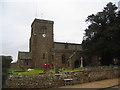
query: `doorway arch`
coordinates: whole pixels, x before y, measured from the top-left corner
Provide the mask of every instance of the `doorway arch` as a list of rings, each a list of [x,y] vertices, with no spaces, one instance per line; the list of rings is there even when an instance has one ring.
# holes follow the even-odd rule
[[[80,66],[80,60],[76,60],[74,63],[74,67],[77,68],[81,67]]]

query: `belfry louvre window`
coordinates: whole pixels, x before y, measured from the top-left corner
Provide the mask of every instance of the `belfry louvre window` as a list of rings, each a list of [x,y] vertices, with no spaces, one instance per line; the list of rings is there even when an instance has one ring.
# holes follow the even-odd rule
[[[65,47],[65,49],[68,49],[68,44],[66,42]]]
[[[64,54],[61,56],[62,64],[66,63],[65,62],[65,58],[66,58]]]
[[[41,32],[42,34],[46,34],[47,32],[47,27],[46,26],[42,26],[41,28]]]

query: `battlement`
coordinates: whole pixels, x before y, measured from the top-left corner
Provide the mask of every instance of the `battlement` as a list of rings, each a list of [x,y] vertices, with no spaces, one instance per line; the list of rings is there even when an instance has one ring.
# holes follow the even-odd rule
[[[36,17],[31,25],[31,28],[35,22],[40,23],[50,24],[54,24],[54,21],[41,19],[36,19]]]

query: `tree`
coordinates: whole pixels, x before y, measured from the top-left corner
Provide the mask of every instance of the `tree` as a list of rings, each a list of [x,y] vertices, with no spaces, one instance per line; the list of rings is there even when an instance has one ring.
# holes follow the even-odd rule
[[[120,41],[119,43],[120,39],[119,37],[120,35],[120,11],[117,11],[117,7],[113,3],[109,2],[104,8],[102,12],[99,12],[96,14],[89,15],[86,20],[86,22],[90,22],[90,24],[86,30],[85,29],[85,33],[84,40],[82,42],[83,50],[85,51],[83,51],[85,55],[92,56],[97,56],[101,57],[101,61],[102,65],[108,65],[113,64],[113,58],[115,58],[120,59],[119,54],[120,56]]]

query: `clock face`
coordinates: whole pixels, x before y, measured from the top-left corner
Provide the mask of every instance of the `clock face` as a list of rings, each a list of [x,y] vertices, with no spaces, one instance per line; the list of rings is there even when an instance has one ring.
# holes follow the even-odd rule
[[[43,37],[46,37],[46,34],[42,34]]]

